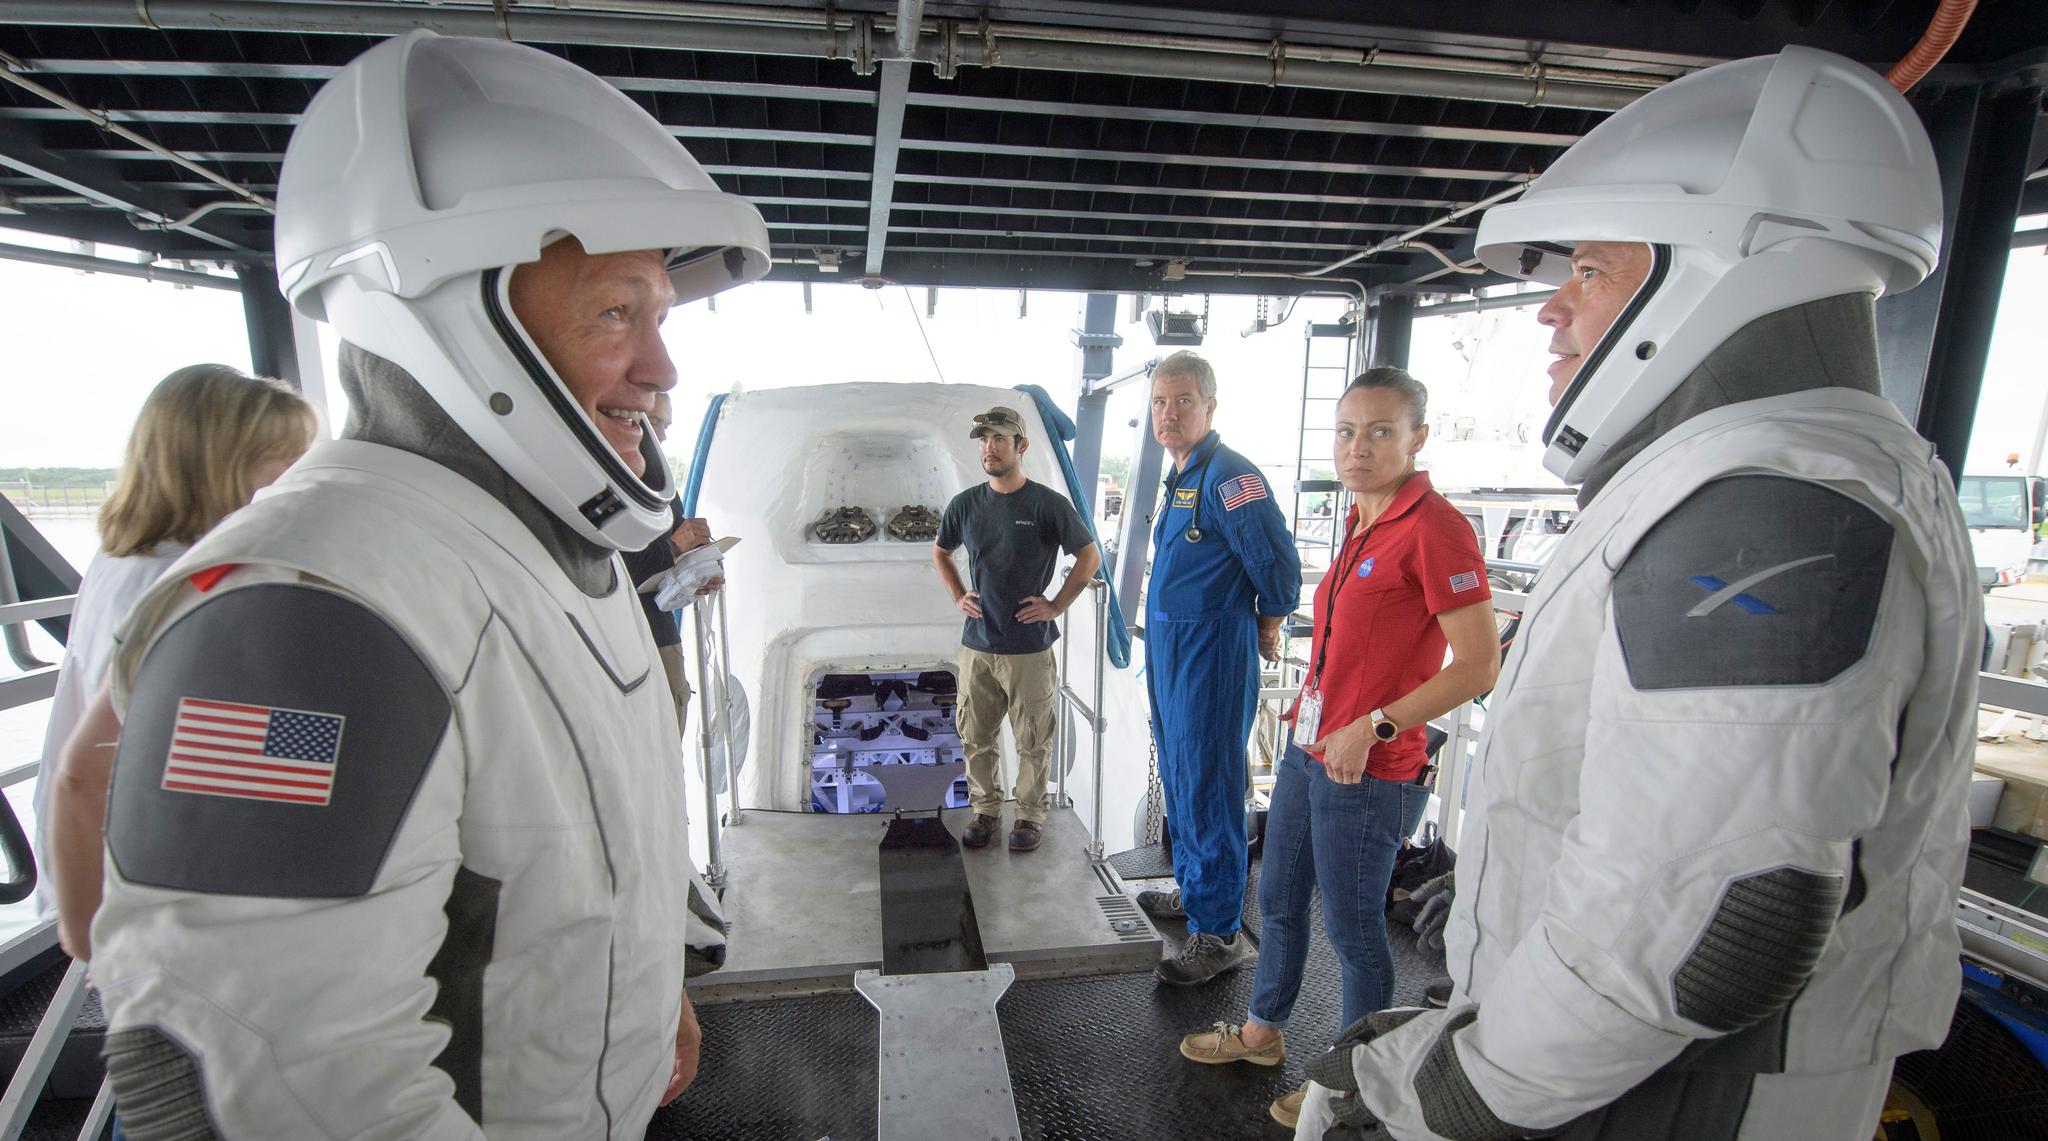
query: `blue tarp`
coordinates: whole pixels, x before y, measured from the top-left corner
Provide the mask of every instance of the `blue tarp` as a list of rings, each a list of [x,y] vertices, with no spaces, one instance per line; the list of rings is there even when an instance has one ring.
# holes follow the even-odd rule
[[[1036,385],[1018,385],[1015,389],[1032,397],[1043,421],[1054,434],[1049,442],[1066,484],[1070,498],[1079,510],[1092,501],[1092,497],[1085,495],[1066,443],[1078,435],[1075,424],[1041,387]],[[1108,617],[1110,626],[1108,653],[1113,666],[1120,669],[1129,667],[1131,638],[1114,585],[1107,578],[1104,569],[1098,569],[1096,578],[1104,582],[1109,592]],[[1093,519],[1084,517],[1084,521],[1100,546],[1100,538],[1096,536]]]
[[[696,518],[696,505],[709,452],[727,394],[720,394],[713,397],[701,425],[682,494],[682,505],[684,516]]]

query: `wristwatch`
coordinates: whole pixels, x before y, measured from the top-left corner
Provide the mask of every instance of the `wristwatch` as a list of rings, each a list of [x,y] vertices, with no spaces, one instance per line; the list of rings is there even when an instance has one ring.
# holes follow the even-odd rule
[[[1400,733],[1399,727],[1389,720],[1382,709],[1374,709],[1369,715],[1369,719],[1371,730],[1376,739],[1382,742],[1390,742]]]

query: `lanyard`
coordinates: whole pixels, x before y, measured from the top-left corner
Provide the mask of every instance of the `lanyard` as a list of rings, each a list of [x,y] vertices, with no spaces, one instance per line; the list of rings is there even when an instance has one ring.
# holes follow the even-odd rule
[[[1347,566],[1343,561],[1343,553],[1350,549],[1352,539],[1348,537],[1344,548],[1340,549],[1338,565],[1343,567],[1343,572],[1332,586],[1326,608],[1314,666],[1310,679],[1310,688],[1319,692],[1321,673],[1327,658],[1337,602],[1342,589],[1362,563],[1366,545],[1377,520],[1373,524],[1369,524],[1363,533],[1356,536],[1357,550],[1356,555]]]
[[[1172,474],[1166,481],[1167,501],[1161,515],[1162,525],[1166,514],[1173,509],[1172,496],[1175,491],[1180,490],[1180,482],[1190,474],[1195,476],[1194,489],[1196,493],[1192,507],[1193,516],[1191,524],[1184,532],[1184,537],[1191,543],[1202,542],[1201,520],[1202,480],[1216,450],[1212,447],[1199,463],[1189,470]]]

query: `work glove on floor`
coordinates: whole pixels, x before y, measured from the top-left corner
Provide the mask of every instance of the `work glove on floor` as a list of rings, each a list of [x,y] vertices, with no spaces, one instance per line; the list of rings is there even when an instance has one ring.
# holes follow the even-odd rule
[[[1440,951],[1445,947],[1445,932],[1454,895],[1453,873],[1445,873],[1426,882],[1411,895],[1410,900],[1420,906],[1411,926],[1418,936],[1418,945]]]

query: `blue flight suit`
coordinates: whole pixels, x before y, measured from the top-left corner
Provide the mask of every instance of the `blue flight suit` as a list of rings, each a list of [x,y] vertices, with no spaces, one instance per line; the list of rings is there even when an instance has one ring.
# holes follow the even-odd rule
[[[1146,675],[1160,774],[1174,841],[1174,870],[1191,931],[1229,938],[1240,926],[1248,862],[1244,817],[1245,759],[1259,688],[1256,615],[1284,617],[1296,609],[1301,581],[1299,554],[1274,494],[1251,462],[1222,444],[1212,431],[1190,456],[1185,469],[1170,473],[1153,532],[1153,561],[1146,606]],[[1187,532],[1198,525],[1201,541],[1190,542]]]

